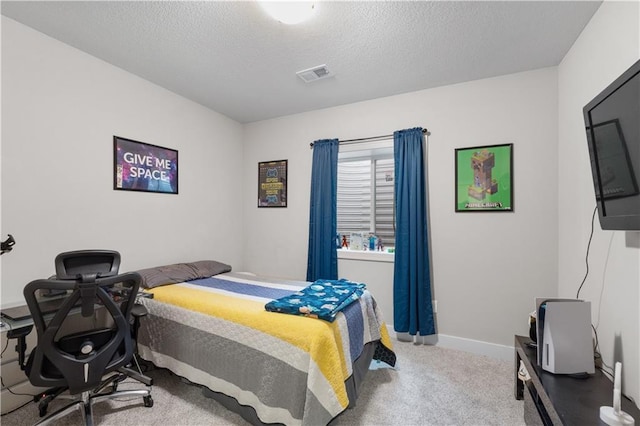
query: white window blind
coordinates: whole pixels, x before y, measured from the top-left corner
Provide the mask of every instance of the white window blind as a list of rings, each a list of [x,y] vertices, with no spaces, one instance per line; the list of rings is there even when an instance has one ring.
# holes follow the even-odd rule
[[[381,159],[375,160],[375,211],[374,234],[381,238],[383,242],[386,246],[394,246],[395,242],[395,221],[394,198],[394,161],[391,157],[390,159]]]
[[[373,233],[380,238],[385,247],[393,246],[395,242],[394,205],[394,161],[390,152],[380,156],[378,152],[367,150],[360,153],[350,153],[339,160],[338,167],[337,224],[338,234],[347,236],[347,242],[351,232]]]

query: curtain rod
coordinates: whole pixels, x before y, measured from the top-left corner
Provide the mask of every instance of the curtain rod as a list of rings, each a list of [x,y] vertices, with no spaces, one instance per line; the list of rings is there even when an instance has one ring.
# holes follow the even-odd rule
[[[393,134],[385,135],[369,137],[355,139],[343,140],[339,140],[338,143],[347,145],[349,144],[353,144],[372,141],[383,140],[393,138]],[[423,128],[422,131],[423,134],[429,134],[428,130]],[[314,144],[312,141],[310,144],[310,148],[313,148]]]

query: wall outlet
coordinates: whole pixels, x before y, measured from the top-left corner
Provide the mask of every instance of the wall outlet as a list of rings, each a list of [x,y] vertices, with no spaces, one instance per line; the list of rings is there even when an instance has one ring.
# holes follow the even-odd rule
[[[433,313],[437,313],[437,310],[438,304],[437,300],[432,300]]]

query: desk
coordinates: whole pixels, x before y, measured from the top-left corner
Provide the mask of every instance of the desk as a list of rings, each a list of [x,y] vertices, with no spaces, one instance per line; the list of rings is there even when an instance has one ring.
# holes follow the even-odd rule
[[[547,372],[537,365],[536,356],[536,349],[526,344],[531,342],[531,338],[515,335],[515,399],[524,399],[524,417],[526,425],[604,425],[599,418],[599,412],[600,406],[611,406],[613,402],[613,383],[602,371],[598,370],[592,375],[585,379],[574,378],[567,375],[558,375]],[[622,398],[622,409],[635,418],[637,424],[640,419],[640,411],[628,398]],[[531,377],[526,386],[518,377],[518,371],[521,360]]]

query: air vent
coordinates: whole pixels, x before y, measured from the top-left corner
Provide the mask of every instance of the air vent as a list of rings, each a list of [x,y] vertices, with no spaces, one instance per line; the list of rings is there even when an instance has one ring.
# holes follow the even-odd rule
[[[323,64],[315,67],[300,71],[296,72],[296,73],[304,82],[309,83],[318,80],[326,78],[332,77],[333,75],[328,69],[326,65]]]

